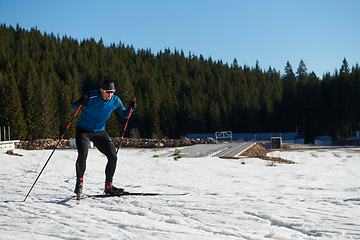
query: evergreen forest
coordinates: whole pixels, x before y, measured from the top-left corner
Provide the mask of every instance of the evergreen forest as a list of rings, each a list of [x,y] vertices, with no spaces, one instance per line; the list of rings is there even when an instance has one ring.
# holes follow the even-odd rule
[[[222,130],[237,133],[266,132],[300,132],[309,143],[317,136],[328,135],[334,138],[354,136],[360,122],[360,72],[358,64],[350,67],[345,59],[339,59],[340,70],[335,69],[333,74],[327,73],[320,78],[313,72],[307,70],[305,63],[301,59],[296,71],[289,62],[284,63],[284,74],[273,68],[261,69],[256,61],[255,67],[239,66],[236,59],[230,64],[214,60],[176,50],[165,49],[155,54],[149,49],[136,49],[121,42],[106,47],[101,39],[97,42],[92,38],[80,41],[67,36],[60,37],[53,34],[41,33],[36,27],[29,30],[0,24],[0,126],[11,126],[11,139],[32,140],[50,138],[56,139],[63,134],[75,114],[70,109],[71,102],[75,101],[85,92],[99,89],[101,82],[106,79],[115,80],[116,92],[127,108],[135,96],[138,105],[130,120],[126,136],[141,138],[180,138],[189,133],[211,133]],[[113,111],[106,127],[112,137],[119,137],[126,121]],[[64,138],[74,137],[77,115]]]

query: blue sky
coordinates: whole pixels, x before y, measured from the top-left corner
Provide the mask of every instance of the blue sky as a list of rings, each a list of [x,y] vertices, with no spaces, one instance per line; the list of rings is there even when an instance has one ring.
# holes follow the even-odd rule
[[[122,42],[126,45],[132,45],[136,49],[149,49],[155,54],[166,49],[184,51],[185,55],[192,54],[216,61],[221,60],[231,65],[235,57],[240,65],[255,66],[258,59],[260,68],[267,70],[270,66],[283,74],[285,65],[289,61],[295,73],[302,58],[309,72],[314,71],[320,79],[326,71],[334,74],[335,69],[340,69],[343,59],[346,58],[350,67],[360,62],[360,0],[304,0],[300,1],[286,0],[183,0],[179,1],[169,0],[106,0],[102,1],[84,0],[61,1],[41,0],[0,0],[0,23],[16,27],[17,24],[27,30],[35,27],[43,33],[53,33],[61,37],[65,35],[80,40],[92,38],[98,41],[102,38],[105,45]]]

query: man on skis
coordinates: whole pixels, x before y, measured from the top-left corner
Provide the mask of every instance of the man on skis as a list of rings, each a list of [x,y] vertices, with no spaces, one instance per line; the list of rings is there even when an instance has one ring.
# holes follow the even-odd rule
[[[118,96],[114,95],[115,89],[114,81],[106,80],[102,82],[100,90],[91,91],[85,94],[78,100],[71,104],[71,110],[76,111],[80,105],[84,105],[83,112],[76,125],[76,144],[78,152],[78,155],[76,163],[76,184],[74,192],[79,196],[82,192],[83,184],[83,179],[86,167],[86,162],[88,151],[89,142],[92,141],[99,151],[107,157],[108,161],[105,170],[105,184],[104,193],[111,195],[118,195],[124,193],[124,189],[115,187],[112,183],[116,167],[117,159],[116,149],[111,139],[105,129],[105,125],[112,112],[116,110],[123,118],[127,119],[130,113],[130,109],[136,109],[136,101],[131,101],[128,109],[126,109]]]

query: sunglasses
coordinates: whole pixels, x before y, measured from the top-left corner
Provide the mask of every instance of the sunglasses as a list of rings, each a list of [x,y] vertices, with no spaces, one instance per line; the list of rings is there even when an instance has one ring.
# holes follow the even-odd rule
[[[102,89],[103,92],[108,94],[113,93],[116,91],[114,90],[104,90]]]

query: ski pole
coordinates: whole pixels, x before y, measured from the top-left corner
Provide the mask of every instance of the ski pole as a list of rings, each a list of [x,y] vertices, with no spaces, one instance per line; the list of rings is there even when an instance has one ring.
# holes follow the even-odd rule
[[[63,134],[60,138],[54,149],[44,165],[42,169],[38,175],[32,186],[26,196],[24,200],[23,199],[24,203],[35,185],[39,178],[49,161],[56,149],[59,144],[68,130],[70,126],[71,125],[73,120],[76,116],[78,112],[82,106],[81,103],[74,115],[72,119],[69,123],[66,129]],[[85,99],[87,97],[86,95]]]
[[[118,147],[117,150],[118,151],[116,152],[117,154],[121,145],[121,140],[123,139],[125,131],[127,127],[129,121],[130,115],[131,117],[131,113],[133,109],[134,108],[130,108],[129,114],[125,125],[124,128],[122,135],[120,139],[120,142]],[[134,102],[136,99],[136,97],[134,97]]]

